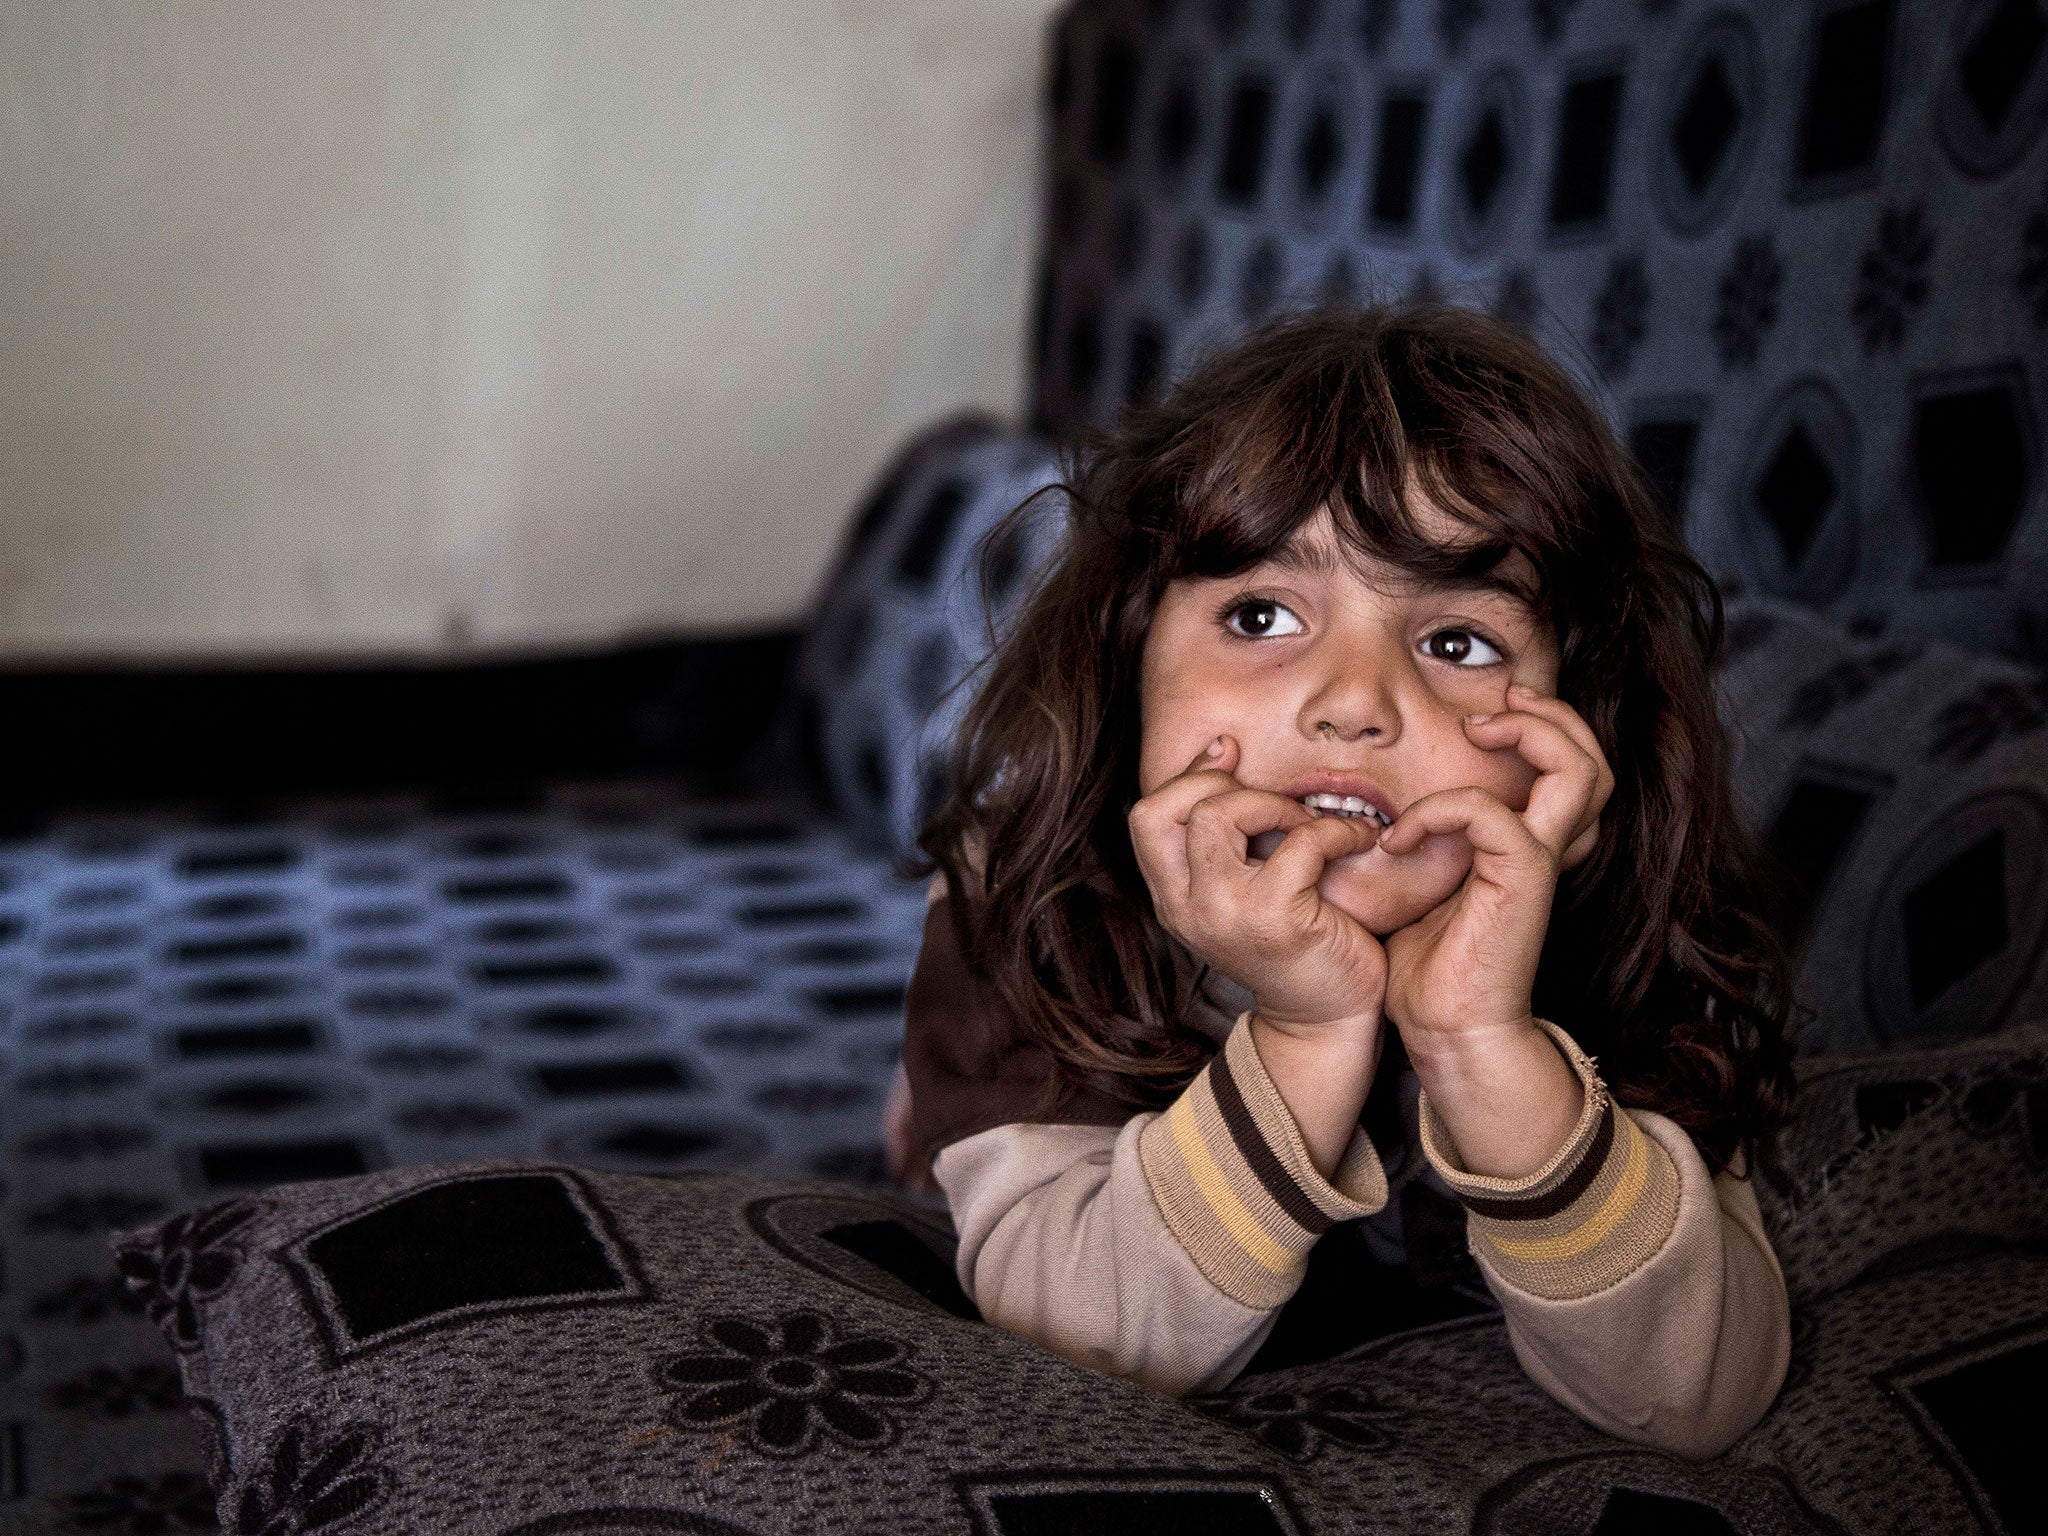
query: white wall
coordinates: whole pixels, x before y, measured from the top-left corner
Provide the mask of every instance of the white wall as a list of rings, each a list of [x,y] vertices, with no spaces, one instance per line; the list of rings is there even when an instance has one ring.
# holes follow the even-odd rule
[[[751,627],[799,616],[855,498],[893,445],[936,413],[976,403],[1013,417],[1021,400],[1046,0],[710,0],[673,4],[530,0],[0,0],[0,654],[13,657],[428,654]]]

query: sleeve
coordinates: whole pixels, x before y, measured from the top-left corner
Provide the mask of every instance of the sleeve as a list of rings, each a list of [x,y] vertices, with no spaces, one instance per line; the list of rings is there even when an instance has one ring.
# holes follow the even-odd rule
[[[1543,1023],[1585,1085],[1585,1106],[1572,1135],[1547,1165],[1522,1179],[1504,1180],[1467,1173],[1456,1161],[1448,1134],[1424,1096],[1420,1111],[1423,1153],[1467,1209],[1470,1247],[1503,1310],[1512,1347],[1529,1376],[1562,1404],[1607,1433],[1691,1457],[1717,1455],[1761,1418],[1782,1385],[1790,1354],[1789,1306],[1783,1279],[1748,1182],[1732,1173],[1711,1176],[1689,1136],[1667,1117],[1614,1105],[1590,1060],[1562,1029]]]
[[[959,1230],[958,1272],[986,1318],[1077,1362],[1175,1394],[1225,1384],[1249,1361],[1304,1274],[1309,1250],[1330,1224],[1381,1209],[1387,1198],[1385,1177],[1369,1138],[1357,1132],[1333,1181],[1317,1174],[1290,1116],[1261,1066],[1249,1029],[1241,1018],[1223,1049],[1165,1113],[1139,1113],[1117,1129],[1068,1124],[1002,1124],[944,1148],[934,1166]]]
[[[1379,1210],[1387,1199],[1385,1176],[1366,1133],[1356,1133],[1333,1181],[1319,1176],[1241,1016],[1222,1049],[1164,1113],[1133,1113],[1105,1092],[1056,1088],[1050,1057],[1010,1024],[964,964],[944,892],[936,888],[908,1000],[904,1054],[915,1146],[930,1156],[959,1234],[957,1265],[961,1282],[986,1318],[1077,1362],[1175,1394],[1228,1382],[1254,1353],[1304,1273],[1308,1251],[1331,1223]]]

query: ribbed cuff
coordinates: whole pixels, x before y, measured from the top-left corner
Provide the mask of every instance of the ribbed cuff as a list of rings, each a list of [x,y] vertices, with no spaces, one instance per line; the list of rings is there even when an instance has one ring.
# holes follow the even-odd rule
[[[1316,1170],[1291,1114],[1262,1065],[1245,1014],[1241,1015],[1222,1049],[1175,1103],[1140,1132],[1139,1157],[1165,1222],[1204,1275],[1223,1292],[1245,1305],[1264,1310],[1282,1305],[1298,1287],[1311,1246],[1337,1221],[1369,1215],[1385,1206],[1388,1186],[1377,1153],[1362,1129],[1354,1133],[1332,1181]]]
[[[1609,1095],[1592,1062],[1562,1028],[1538,1020],[1577,1072],[1585,1092],[1581,1117],[1563,1147],[1537,1171],[1516,1180],[1488,1177],[1464,1171],[1450,1156],[1451,1138],[1424,1093],[1420,1106],[1420,1136],[1424,1155],[1467,1209],[1470,1244],[1506,1282],[1520,1290],[1550,1300],[1574,1300],[1605,1290],[1633,1273],[1662,1247],[1677,1223],[1679,1182],[1671,1157]]]

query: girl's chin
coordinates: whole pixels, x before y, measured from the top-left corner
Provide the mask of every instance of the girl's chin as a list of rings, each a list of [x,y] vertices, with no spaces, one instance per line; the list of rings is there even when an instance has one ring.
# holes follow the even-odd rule
[[[1379,937],[1406,927],[1443,902],[1460,887],[1471,867],[1473,852],[1470,842],[1460,833],[1430,836],[1414,852],[1397,858],[1374,846],[1365,853],[1338,860],[1327,866],[1318,886],[1319,893]]]

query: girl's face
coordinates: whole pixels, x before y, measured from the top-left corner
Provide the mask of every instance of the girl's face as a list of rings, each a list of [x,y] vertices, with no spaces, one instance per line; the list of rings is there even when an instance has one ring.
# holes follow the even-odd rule
[[[1234,775],[1247,786],[1299,799],[1317,793],[1358,797],[1390,820],[1429,792],[1473,785],[1521,811],[1537,773],[1516,751],[1484,751],[1467,739],[1464,716],[1502,711],[1512,683],[1554,696],[1559,661],[1551,630],[1522,602],[1493,588],[1433,586],[1341,546],[1326,510],[1307,523],[1271,559],[1228,578],[1184,578],[1169,585],[1154,617],[1142,658],[1140,794],[1178,775],[1219,735],[1236,739],[1240,754]],[[1456,890],[1470,867],[1471,847],[1462,836],[1441,836],[1398,859],[1378,849],[1331,864],[1319,891],[1374,933],[1385,934],[1413,922]],[[1472,537],[1470,530],[1411,491],[1417,524],[1428,537],[1447,543]]]

